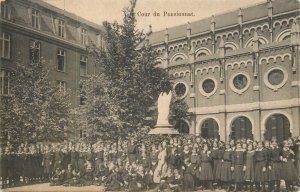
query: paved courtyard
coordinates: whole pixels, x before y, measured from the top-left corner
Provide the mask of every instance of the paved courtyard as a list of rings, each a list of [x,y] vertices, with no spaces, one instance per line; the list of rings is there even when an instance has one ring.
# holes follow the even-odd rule
[[[24,186],[11,188],[3,189],[3,192],[101,192],[105,191],[103,186],[93,186],[77,187],[73,187],[55,186],[49,186],[49,183],[45,183],[43,184],[39,184]],[[199,190],[199,192],[208,192],[211,190]],[[225,192],[222,190],[215,190],[215,192]],[[149,192],[153,192],[156,190],[150,190],[152,191],[147,191]]]
[[[41,184],[36,184],[24,186],[17,187],[4,189],[1,191],[1,189],[0,188],[0,192],[99,192],[104,192],[105,190],[103,186],[97,186],[91,185],[93,186],[75,187],[53,186],[49,186],[49,183],[45,183]],[[284,183],[285,182],[281,181],[281,191],[284,191]],[[195,192],[209,192],[212,190],[198,190]],[[215,189],[214,192],[225,192],[225,190],[221,190]],[[300,188],[299,187],[295,189],[295,192],[300,192]],[[157,192],[157,190],[150,190],[146,192]],[[122,192],[124,191],[120,191],[118,192]]]

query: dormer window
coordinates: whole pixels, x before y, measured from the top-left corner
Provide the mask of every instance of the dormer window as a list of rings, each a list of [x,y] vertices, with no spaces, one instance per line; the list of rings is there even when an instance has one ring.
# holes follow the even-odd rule
[[[100,48],[104,48],[105,42],[103,36],[100,34],[98,34],[97,37],[97,46]]]
[[[81,40],[81,44],[86,45],[88,41],[87,34],[87,30],[85,28],[81,28],[81,35],[80,36]]]
[[[65,38],[65,21],[61,19],[59,19],[58,22],[58,35],[63,38]]]
[[[1,2],[1,9],[0,10],[1,14],[1,18],[6,19],[8,19],[9,20],[11,15],[9,6],[5,3],[3,2]]]
[[[33,28],[39,29],[40,27],[40,12],[38,10],[34,9],[32,9],[31,12],[31,23]]]

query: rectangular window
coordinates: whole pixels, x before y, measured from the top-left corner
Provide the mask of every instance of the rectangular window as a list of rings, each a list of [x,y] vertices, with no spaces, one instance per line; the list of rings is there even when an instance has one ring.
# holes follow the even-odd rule
[[[80,99],[79,104],[81,105],[85,105],[86,99],[86,93],[83,89],[82,85],[80,85]]]
[[[85,56],[81,55],[80,58],[80,76],[86,76],[87,74],[87,56]]]
[[[40,15],[39,11],[38,11],[34,9],[32,9],[31,12],[31,21],[32,27],[37,28],[35,29],[39,29],[40,27],[40,22],[39,24],[40,20]]]
[[[9,95],[10,93],[10,72],[6,71],[7,70],[3,70],[1,71],[0,72],[0,90],[1,95]]]
[[[57,54],[57,69],[60,71],[64,72],[65,70],[65,60],[66,52],[64,50],[60,49],[58,49]]]
[[[5,58],[9,59],[10,57],[10,51],[11,47],[10,49],[11,44],[10,39],[10,34],[3,32],[2,33],[0,37],[0,53],[2,58]]]
[[[59,18],[58,25],[58,35],[61,37],[65,38],[65,21],[60,19]]]
[[[1,3],[1,9],[0,10],[1,14],[1,18],[6,19],[8,19],[9,21],[10,17],[10,9],[8,5],[6,3],[2,2]]]
[[[83,28],[81,28],[81,37],[80,35],[81,40],[81,44],[86,45],[88,40],[87,37],[87,30]]]
[[[99,34],[97,36],[97,46],[100,48],[104,48],[105,43],[104,40],[103,36]]]
[[[66,82],[64,81],[58,81],[57,84],[58,82],[59,92],[60,92],[64,94],[66,93]]]
[[[30,56],[29,54],[30,63],[38,63],[40,61],[41,53],[41,44],[40,42],[35,40],[31,40],[30,43],[29,52]]]

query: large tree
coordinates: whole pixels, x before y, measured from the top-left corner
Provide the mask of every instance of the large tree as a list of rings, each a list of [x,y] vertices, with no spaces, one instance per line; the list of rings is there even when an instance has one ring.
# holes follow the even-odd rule
[[[115,99],[119,106],[118,115],[119,119],[122,124],[122,128],[128,128],[127,130],[133,130],[147,126],[154,126],[153,115],[153,111],[150,107],[154,106],[160,91],[160,81],[167,77],[167,72],[160,68],[156,67],[155,59],[156,55],[145,39],[146,35],[142,32],[136,29],[136,21],[134,9],[136,4],[136,0],[132,0],[130,3],[130,7],[123,9],[124,17],[123,24],[104,22],[104,26],[106,31],[106,42],[105,49],[97,49],[94,47],[90,48],[91,53],[96,59],[99,65],[103,66],[103,72],[110,82],[110,95]]]
[[[28,142],[37,141],[59,141],[63,140],[69,123],[70,105],[68,95],[58,86],[57,82],[50,80],[49,75],[50,69],[46,67],[46,63],[40,61],[36,62],[31,62],[30,64],[21,62],[17,63],[17,66],[10,76],[10,95],[2,97],[0,110],[1,120],[1,130],[2,142],[9,138],[15,142],[30,141]]]
[[[162,90],[161,81],[169,81],[167,71],[161,68],[156,65],[156,55],[147,39],[147,35],[141,31],[136,29],[136,23],[135,12],[136,0],[130,0],[130,6],[123,10],[124,16],[123,24],[104,22],[103,24],[106,34],[105,38],[106,42],[105,47],[99,49],[95,44],[87,48],[100,70],[98,73],[102,74],[97,81],[99,85],[107,88],[102,99],[97,103],[93,101],[97,96],[93,97],[88,87],[92,87],[91,84],[95,85],[96,81],[91,79],[85,82],[86,86],[85,92],[89,92],[86,102],[85,113],[91,128],[94,122],[93,117],[97,117],[97,121],[101,126],[94,131],[107,133],[108,130],[113,133],[126,134],[136,131],[138,128],[153,127],[156,122],[157,111],[156,106],[159,94]],[[186,110],[186,108],[179,109],[178,107],[171,107],[176,109],[173,114],[172,120],[178,113],[182,117]],[[111,111],[104,115],[102,110],[110,111],[113,109],[113,116],[117,123],[104,123],[112,119],[108,117]],[[174,96],[175,106],[183,106],[184,100],[177,100]],[[88,118],[91,114],[93,118]],[[107,102],[103,103],[105,100],[106,97]]]

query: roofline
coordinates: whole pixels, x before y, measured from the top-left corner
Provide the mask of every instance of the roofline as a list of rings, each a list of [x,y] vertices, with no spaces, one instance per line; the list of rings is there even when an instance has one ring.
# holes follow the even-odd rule
[[[91,21],[80,16],[76,14],[65,10],[50,4],[49,3],[44,1],[45,0],[38,0],[50,7],[47,7],[42,5],[38,2],[34,2],[30,0],[17,0],[18,2],[31,4],[35,4],[39,6],[44,9],[46,9],[52,12],[54,12],[68,18],[69,19],[77,22],[82,23],[94,29],[104,32],[105,30],[105,28],[103,26],[96,23],[92,22]],[[54,9],[57,9],[61,11],[62,12],[58,12],[57,10]],[[64,12],[68,14],[61,13]],[[80,21],[81,20],[83,21]],[[90,25],[91,24],[93,25]]]
[[[222,12],[222,11],[217,13],[210,16],[206,16],[198,19],[194,21],[190,22],[191,24],[196,22],[200,22],[199,21],[211,18],[212,16],[216,17],[217,16],[224,15],[224,14],[232,12],[237,11],[240,9],[244,10],[243,9],[254,7],[257,6],[268,3],[266,2],[260,2],[262,3],[257,3],[250,5],[242,7],[241,7],[238,9],[233,9],[227,10]],[[180,24],[182,25],[178,25],[171,27],[167,28],[170,29],[176,27],[186,25],[184,24]],[[165,31],[163,28],[162,30],[155,31],[152,33],[155,33]]]

